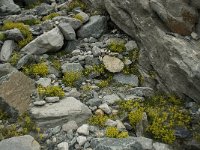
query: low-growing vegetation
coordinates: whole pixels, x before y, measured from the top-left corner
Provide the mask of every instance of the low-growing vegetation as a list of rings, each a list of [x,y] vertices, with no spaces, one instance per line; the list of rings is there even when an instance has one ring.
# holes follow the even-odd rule
[[[4,41],[6,38],[5,34],[1,32],[0,33],[0,41]]]
[[[115,40],[117,41],[110,41],[112,42],[108,44],[108,48],[111,52],[115,52],[120,53],[126,50],[125,43],[123,41],[119,41]]]
[[[21,48],[28,44],[33,39],[31,31],[30,32],[28,25],[27,27],[24,23],[10,22],[5,22],[2,28],[2,30],[8,30],[16,28],[20,30],[24,37],[24,39],[19,41],[18,42],[19,47]]]
[[[84,11],[87,9],[87,5],[81,0],[72,0],[68,5],[67,11],[72,11],[74,9],[80,7],[78,8],[82,8],[80,9]]]
[[[16,52],[13,52],[10,58],[9,63],[14,66],[16,65],[20,58],[20,53]]]
[[[130,135],[127,134],[129,133],[125,131],[120,132],[116,127],[107,127],[105,133],[106,137],[113,138],[126,138]]]
[[[58,16],[60,16],[60,14],[56,13],[51,13],[48,15],[43,17],[42,19],[43,21],[50,20]]]
[[[36,89],[38,89],[38,92],[41,97],[52,97],[56,96],[61,98],[65,96],[65,93],[61,87],[57,86],[50,86],[44,87],[40,86]]]
[[[73,17],[76,19],[81,21],[82,23],[83,21],[83,17],[79,14],[77,14]]]
[[[70,87],[75,86],[75,82],[79,80],[81,78],[82,74],[81,72],[76,72],[78,71],[72,72],[74,71],[68,71],[70,72],[65,72],[64,76],[63,77],[63,83],[67,86],[72,86]]]

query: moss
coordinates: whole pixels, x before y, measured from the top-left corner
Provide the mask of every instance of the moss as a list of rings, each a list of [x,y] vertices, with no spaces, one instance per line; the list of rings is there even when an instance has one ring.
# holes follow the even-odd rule
[[[52,86],[44,87],[40,86],[36,89],[38,89],[38,94],[39,92],[40,96],[44,97],[44,96],[48,97],[52,97],[56,96],[61,98],[65,96],[65,91],[64,93],[63,89],[58,86]]]
[[[81,21],[82,23],[84,20],[84,18],[79,14],[77,14],[73,17],[76,19]]]
[[[139,58],[139,50],[140,49],[137,48],[133,49],[133,50],[129,52],[128,56],[130,60],[134,62],[138,62]]]
[[[144,108],[140,107],[141,108],[137,108],[137,110],[133,111],[130,112],[128,116],[130,124],[131,124],[134,129],[136,125],[136,124],[141,121],[143,116]]]
[[[71,87],[75,85],[75,82],[79,80],[81,78],[82,74],[81,72],[76,72],[70,71],[72,72],[65,72],[64,77],[63,75],[63,80],[62,80],[65,85],[67,86],[71,86]]]
[[[8,119],[9,115],[5,112],[0,109],[0,120],[4,120]]]
[[[17,64],[20,58],[20,54],[18,52],[14,52],[11,56],[10,60],[9,61],[10,64],[14,66]]]
[[[24,39],[19,41],[18,42],[19,47],[21,48],[28,44],[33,39],[31,31],[29,29],[29,27],[28,27],[22,23],[7,22],[5,23],[4,24],[2,28],[4,30],[8,30],[16,28],[20,30],[24,37]]]
[[[88,92],[92,90],[92,87],[89,85],[85,85],[80,88],[85,92]]]
[[[108,49],[112,52],[116,52],[120,53],[126,50],[125,43],[123,42],[117,41],[113,41],[108,45]]]
[[[41,21],[38,19],[36,19],[32,18],[34,19],[30,19],[28,20],[22,21],[25,25],[29,25],[30,26],[40,24]]]
[[[67,11],[71,11],[75,8],[80,7],[84,12],[87,8],[87,5],[81,0],[72,0],[68,5]]]
[[[0,32],[0,41],[4,41],[6,39],[6,35],[4,33]]]
[[[43,17],[42,20],[44,21],[54,19],[52,18],[56,17],[61,15],[57,13],[51,13],[48,15]]]
[[[53,59],[51,62],[54,68],[58,70],[61,70],[61,62],[58,60],[57,59]]]
[[[33,64],[23,68],[23,72],[28,75],[38,76],[42,76],[42,77],[46,76],[49,72],[49,70],[47,64],[42,62],[43,63]]]
[[[90,68],[87,68],[83,70],[83,74],[84,76],[88,76],[92,73],[99,74],[105,74],[106,69],[105,68],[103,64],[99,64],[101,65],[95,65]]]
[[[106,79],[108,80],[101,80],[97,85],[98,87],[103,88],[108,86],[110,82],[110,80]]]
[[[123,132],[117,131],[119,130],[115,127],[107,127],[105,133],[106,137],[113,138],[126,138],[130,135],[127,134],[129,133],[124,131]]]
[[[31,9],[39,5],[44,2],[46,1],[44,0],[35,0],[35,2],[28,5],[27,4],[25,8],[27,9]]]
[[[89,117],[89,121],[88,121],[90,125],[93,125],[101,127],[105,127],[105,123],[107,120],[108,118],[109,120],[109,117],[105,115],[93,115],[90,119]]]

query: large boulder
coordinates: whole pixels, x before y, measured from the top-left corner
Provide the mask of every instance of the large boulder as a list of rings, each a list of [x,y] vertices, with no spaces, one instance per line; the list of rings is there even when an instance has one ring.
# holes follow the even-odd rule
[[[0,16],[3,15],[17,14],[18,13],[21,11],[20,7],[13,2],[13,0],[0,0]]]
[[[91,115],[91,112],[89,108],[78,100],[72,97],[68,97],[66,98],[65,98],[58,103],[50,104],[51,105],[46,105],[42,107],[32,107],[30,111],[32,115],[36,120],[39,126],[52,127],[66,123],[71,120],[73,120],[77,122],[78,124],[82,123],[88,119]]]
[[[141,48],[140,63],[146,73],[153,70],[158,74],[157,80],[159,84],[157,84],[159,89],[162,89],[169,92],[175,92],[181,96],[186,96],[191,98],[200,103],[200,62],[199,47],[200,43],[197,41],[189,41],[185,39],[180,36],[174,36],[173,34],[169,34],[167,27],[169,27],[172,31],[176,32],[174,29],[167,24],[167,20],[165,20],[163,13],[164,12],[171,16],[176,15],[181,21],[179,23],[176,17],[172,17],[177,21],[174,22],[176,26],[181,22],[180,29],[185,31],[189,34],[196,20],[196,14],[195,9],[191,7],[184,1],[173,1],[167,0],[162,2],[154,0],[148,1],[142,0],[128,0],[124,1],[118,0],[105,0],[105,5],[107,10],[110,15],[113,22],[120,28],[129,35],[136,39]],[[184,20],[184,15],[183,18],[178,17],[181,14],[181,10],[185,11],[187,12],[185,17],[191,19],[191,22]],[[177,32],[181,34],[185,35],[185,33]],[[168,9],[168,5],[173,7],[169,8]],[[158,15],[154,15],[156,11]],[[176,3],[173,6],[172,2]],[[185,9],[179,9],[182,7]],[[170,14],[167,12],[171,12]]]
[[[14,113],[23,113],[27,111],[31,102],[31,96],[36,89],[35,88],[35,84],[33,80],[26,76],[21,72],[18,71],[9,64],[8,63],[6,64],[1,64],[0,67],[0,109],[2,109],[11,115],[13,116],[17,115]]]
[[[25,136],[14,137],[7,139],[1,141],[0,144],[0,149],[3,150],[40,150],[40,146],[39,144],[32,136],[28,135],[23,135]]]
[[[64,43],[64,38],[58,27],[57,27],[45,33],[35,39],[27,45],[20,51],[27,54],[42,54],[48,52],[55,52],[61,49]]]

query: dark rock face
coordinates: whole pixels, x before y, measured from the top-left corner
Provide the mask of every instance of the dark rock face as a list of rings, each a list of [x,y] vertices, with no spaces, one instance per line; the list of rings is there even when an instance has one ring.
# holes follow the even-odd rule
[[[13,0],[0,0],[0,16],[6,15],[17,14],[21,11],[20,7],[13,2]]]
[[[172,31],[183,35],[187,35],[191,33],[197,18],[197,14],[194,8],[188,5],[185,1],[177,0],[172,2],[167,0],[163,1],[155,0],[148,1],[142,0],[129,0],[125,1],[117,0],[105,0],[104,2],[107,10],[110,15],[113,22],[120,28],[125,32],[137,40],[143,47],[140,58],[140,65],[144,67],[144,69],[149,71],[153,68],[159,76],[158,82],[163,86],[157,88],[161,88],[166,91],[175,92],[181,96],[185,95],[199,102],[200,102],[200,83],[199,85],[200,77],[200,68],[199,45],[198,41],[190,41],[186,40],[182,37],[178,36],[174,36],[167,34],[167,27]],[[170,17],[174,19],[170,25]],[[182,10],[186,12],[184,17]],[[178,3],[178,9],[176,5],[173,3]],[[156,12],[158,16],[154,14]]]

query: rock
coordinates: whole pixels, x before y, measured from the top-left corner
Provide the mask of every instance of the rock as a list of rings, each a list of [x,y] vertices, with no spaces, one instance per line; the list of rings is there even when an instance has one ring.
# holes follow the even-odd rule
[[[66,47],[65,46],[64,50],[69,53],[76,49],[77,47],[80,42],[78,40],[74,40],[72,41],[68,41]]]
[[[63,142],[61,143],[60,143],[57,145],[58,149],[59,150],[68,150],[69,148],[69,146],[67,142]]]
[[[1,141],[0,144],[0,149],[3,150],[40,150],[40,146],[38,142],[35,140],[34,139],[32,136],[28,135],[23,135],[25,136],[14,137],[7,139]]]
[[[42,3],[42,4],[38,6],[35,8],[35,12],[37,15],[44,16],[49,14],[54,11],[54,7],[46,3]]]
[[[102,104],[98,107],[101,109],[107,114],[111,114],[112,111],[111,110],[109,106],[105,103],[103,104]]]
[[[89,125],[88,124],[84,124],[77,129],[77,133],[81,134],[82,135],[88,136],[89,134]]]
[[[81,146],[85,144],[87,140],[88,139],[84,136],[78,136],[77,139],[78,144]]]
[[[104,114],[104,113],[101,109],[97,109],[95,112],[95,115],[99,116],[103,116]]]
[[[117,124],[117,129],[120,131],[125,131],[126,129],[126,128],[123,123],[119,120],[116,120]]]
[[[60,98],[58,97],[46,97],[45,100],[46,102],[51,103],[59,102]]]
[[[36,90],[34,81],[28,77],[23,74],[23,73],[18,71],[9,64],[8,63],[6,64],[1,64],[0,67],[0,106],[2,110],[4,110],[10,114],[9,112],[12,108],[13,109],[21,114],[25,112],[29,109],[29,106],[31,101],[31,97],[32,93]],[[7,106],[8,104],[9,108]],[[17,114],[16,112],[15,116]]]
[[[16,66],[17,69],[20,69],[31,62],[32,63],[33,62],[37,62],[38,58],[36,55],[27,54],[29,55],[24,55],[18,62]]]
[[[42,106],[46,104],[46,102],[44,101],[35,101],[33,104],[36,106]]]
[[[132,88],[127,91],[127,93],[132,94],[136,96],[143,97],[150,97],[154,95],[154,90],[152,88],[148,87],[134,87],[136,88]]]
[[[10,40],[6,40],[3,45],[1,51],[0,60],[3,61],[8,61],[10,57],[12,54],[12,53],[16,46],[14,41]]]
[[[103,16],[97,15],[99,16],[94,16],[90,17],[90,18],[89,22],[82,26],[77,32],[77,36],[80,38],[84,38],[91,37],[98,38],[104,33],[107,31],[107,20],[105,16]]]
[[[56,22],[56,21],[60,23],[69,23],[74,30],[76,30],[81,27],[82,23],[80,20],[70,17],[66,16],[58,16],[54,18],[53,17],[52,21]]]
[[[106,69],[111,72],[114,73],[121,72],[122,71],[124,67],[124,63],[119,59],[115,57],[112,57],[107,55],[103,57],[103,64],[104,64]]]
[[[125,84],[137,87],[139,85],[139,81],[137,76],[135,75],[129,75],[119,74],[115,74],[113,78],[116,82],[123,84]]]
[[[101,49],[99,47],[95,46],[92,48],[92,52],[95,57],[97,57],[101,55]]]
[[[116,102],[122,100],[120,98],[117,94],[114,94],[110,95],[105,95],[103,98],[103,102],[111,105],[115,103]]]
[[[82,23],[86,23],[89,19],[89,16],[85,13],[81,11],[82,12],[80,12],[77,14],[75,15],[78,16],[80,18],[81,18]]]
[[[153,144],[153,148],[156,150],[173,150],[169,145],[161,143],[156,142],[154,143]]]
[[[37,84],[42,86],[45,87],[50,86],[51,82],[51,79],[49,78],[41,78],[37,81],[36,82]]]
[[[98,106],[102,103],[101,99],[97,98],[91,98],[93,99],[89,99],[86,103],[88,105],[94,107],[94,106]]]
[[[79,63],[65,63],[61,66],[62,70],[63,73],[68,72],[81,72],[83,69],[82,65]]]
[[[68,132],[70,130],[77,130],[78,128],[78,126],[76,122],[74,121],[70,121],[68,122],[62,126],[62,130],[66,132]]]
[[[65,93],[65,96],[69,97],[73,97],[78,98],[82,95],[81,94],[79,91],[78,92],[76,88],[72,88],[69,92]]]
[[[76,34],[74,30],[69,23],[60,23],[58,26],[60,30],[63,34],[65,38],[65,40],[75,40],[76,38]]]
[[[16,28],[13,29],[5,31],[6,39],[11,40],[13,40],[17,42],[23,39],[24,39],[24,38],[20,30]]]
[[[56,27],[50,31],[43,34],[32,41],[22,49],[21,48],[21,52],[28,54],[38,54],[36,55],[43,54],[49,52],[55,52],[61,49],[64,43],[64,38],[62,34],[58,28]]]
[[[179,0],[173,1],[167,1],[165,5],[163,5],[164,1],[157,1],[153,0],[149,2],[150,1],[134,1],[130,0],[126,1],[114,0],[105,0],[105,5],[107,10],[111,17],[111,20],[121,29],[126,33],[138,41],[142,41],[140,43],[143,47],[140,52],[140,57],[139,62],[142,67],[146,72],[150,71],[153,67],[156,72],[159,76],[157,80],[156,88],[168,92],[173,92],[181,96],[185,96],[189,97],[198,102],[200,102],[200,87],[197,83],[200,79],[200,59],[198,55],[199,49],[198,42],[194,41],[191,42],[184,39],[179,36],[174,36],[166,33],[167,28],[163,26],[161,22],[164,21],[164,25],[168,26],[172,32],[180,33],[182,35],[188,35],[191,33],[196,21],[196,11],[189,6],[187,2]],[[191,14],[190,15],[190,19],[186,19],[187,13]],[[155,16],[154,12],[156,12],[160,18]],[[170,23],[170,19],[172,20]]]
[[[137,48],[138,48],[137,43],[134,41],[128,41],[125,45],[127,51],[131,51]]]
[[[185,128],[178,127],[175,129],[175,133],[174,134],[176,137],[184,139],[192,136],[190,131]]]
[[[113,138],[95,138],[91,140],[91,148],[94,150],[104,150],[102,149],[108,150],[106,149],[113,150],[120,150],[124,149],[129,150],[151,150],[153,145],[152,140],[149,139],[149,141],[145,140],[145,141],[149,143],[145,143],[142,141],[137,140],[137,138],[135,137],[131,137],[127,138],[123,138],[121,139]],[[143,144],[145,145],[142,145]],[[150,147],[147,147],[148,146]]]
[[[117,124],[117,122],[110,119],[107,119],[107,121],[105,123],[106,126],[110,126],[115,127]]]
[[[21,11],[20,7],[13,2],[13,0],[0,0],[0,16],[5,15],[17,14]]]
[[[191,0],[191,5],[196,8],[199,9],[200,9],[200,1],[196,0]]]
[[[41,107],[35,107],[31,108],[30,112],[35,119],[39,126],[53,127],[54,126],[60,125],[69,121],[69,120],[73,120],[77,122],[78,124],[83,122],[89,118],[91,114],[91,112],[89,108],[78,100],[72,97],[67,97],[63,99],[58,103],[54,103],[50,105],[46,105],[40,108]]]
[[[194,32],[193,33],[192,31],[191,36],[194,40],[198,40],[199,38],[198,34]]]
[[[144,134],[148,126],[148,121],[146,112],[144,112],[142,117],[141,121],[140,121],[137,123],[135,128],[136,134],[138,137],[143,136],[144,136]]]

